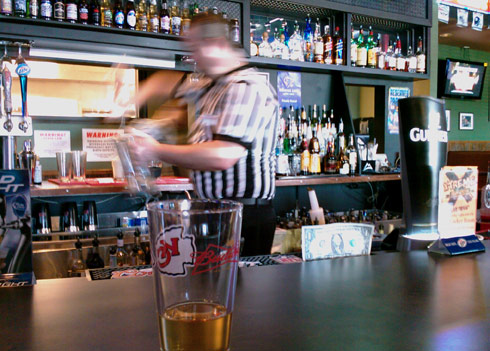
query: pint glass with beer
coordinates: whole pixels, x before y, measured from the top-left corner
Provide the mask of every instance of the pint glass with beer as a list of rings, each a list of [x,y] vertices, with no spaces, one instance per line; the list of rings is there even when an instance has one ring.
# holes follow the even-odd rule
[[[170,200],[161,202],[151,203],[148,207],[154,282],[158,313],[162,351],[188,351],[192,350],[211,351],[224,351],[229,349],[230,333],[237,273],[242,215],[242,204],[231,201],[205,200]]]

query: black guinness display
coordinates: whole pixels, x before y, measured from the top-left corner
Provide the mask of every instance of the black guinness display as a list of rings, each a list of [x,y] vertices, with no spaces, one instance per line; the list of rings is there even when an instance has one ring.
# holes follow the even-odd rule
[[[439,175],[440,169],[447,164],[447,146],[448,138],[444,102],[431,97],[412,97],[399,100],[401,161],[403,204],[407,233],[410,238],[426,240],[437,239]]]

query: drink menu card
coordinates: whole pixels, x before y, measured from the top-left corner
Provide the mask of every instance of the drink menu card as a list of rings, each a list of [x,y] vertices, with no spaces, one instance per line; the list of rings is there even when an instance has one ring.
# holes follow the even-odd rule
[[[439,188],[438,230],[441,238],[451,238],[475,234],[477,204],[477,195],[478,171],[477,167],[447,166],[440,171]]]

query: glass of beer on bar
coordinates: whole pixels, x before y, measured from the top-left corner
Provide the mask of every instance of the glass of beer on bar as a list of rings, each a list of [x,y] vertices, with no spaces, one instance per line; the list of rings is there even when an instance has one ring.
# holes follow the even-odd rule
[[[148,205],[150,235],[153,272],[162,351],[222,351],[229,350],[231,323],[238,265],[242,214],[242,204],[225,200],[193,200],[171,200],[152,203]]]

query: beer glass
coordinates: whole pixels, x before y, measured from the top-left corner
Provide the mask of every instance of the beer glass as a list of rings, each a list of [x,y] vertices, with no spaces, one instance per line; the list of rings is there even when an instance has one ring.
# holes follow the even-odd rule
[[[414,239],[429,240],[434,240],[438,238],[437,226],[438,216],[439,173],[442,167],[446,165],[448,136],[445,115],[444,101],[430,97],[412,97],[399,100],[401,162],[403,206],[407,230],[407,236]]]
[[[70,152],[56,152],[56,157],[58,173],[58,179],[63,183],[67,183],[71,181],[72,172],[73,168],[72,163],[72,153]]]
[[[233,201],[203,200],[169,200],[149,204],[148,208],[153,272],[162,351],[195,351],[222,351],[229,350],[230,333],[237,273],[242,215],[242,204]]]
[[[73,178],[74,180],[80,182],[84,182],[85,180],[86,173],[87,153],[86,151],[72,151],[72,158]]]

